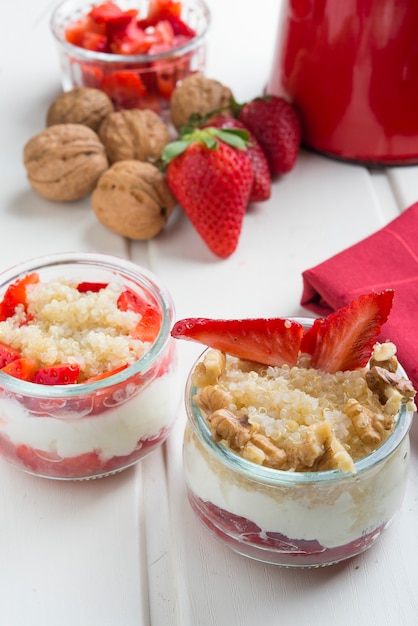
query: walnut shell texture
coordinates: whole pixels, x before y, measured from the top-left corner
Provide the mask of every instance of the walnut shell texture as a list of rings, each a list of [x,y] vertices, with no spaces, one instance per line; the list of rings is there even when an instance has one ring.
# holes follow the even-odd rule
[[[92,192],[100,176],[109,166],[104,147],[95,132],[86,126],[79,124],[62,124],[49,127],[31,138],[24,147],[23,156],[29,182],[34,191],[44,198],[54,201],[77,201]]]
[[[110,113],[114,111],[114,107],[110,98],[102,91],[98,89],[86,87],[78,87],[63,93],[57,98],[52,103],[47,111],[46,122],[47,127],[58,124],[69,123],[83,124],[97,131],[104,118]]]
[[[164,227],[176,204],[176,201],[167,184],[164,176],[155,165],[135,160],[127,160],[114,163],[107,171],[103,173],[91,197],[91,204],[99,221],[109,229],[121,235],[134,240],[146,240],[155,237]]]
[[[155,112],[147,109],[129,109],[110,113],[103,121],[98,131],[99,137],[105,146],[109,161],[113,163],[118,161],[134,159],[154,163],[158,161],[166,144],[170,142],[170,134],[168,126],[163,122]]]
[[[228,108],[230,104],[233,95],[231,90],[218,81],[207,77],[200,73],[195,73],[187,76],[179,86],[173,92],[170,105],[171,118],[174,126],[178,129],[187,124],[191,114],[197,113],[203,116],[212,111],[222,108],[225,115],[232,115],[232,110]]]

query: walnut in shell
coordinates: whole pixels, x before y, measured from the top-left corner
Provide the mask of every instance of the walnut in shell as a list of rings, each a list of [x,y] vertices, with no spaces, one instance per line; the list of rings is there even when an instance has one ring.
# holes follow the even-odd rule
[[[110,98],[102,91],[98,89],[86,87],[77,87],[60,95],[50,106],[47,112],[46,121],[47,126],[66,123],[73,123],[85,125],[97,131],[104,118],[110,113],[114,111],[114,107]]]
[[[99,221],[111,230],[121,235],[134,240],[146,240],[154,237],[163,229],[176,203],[163,175],[155,165],[135,160],[126,160],[114,163],[107,171],[103,173],[91,197],[91,203],[94,211]]]
[[[31,138],[24,147],[23,156],[29,182],[34,191],[44,198],[54,201],[73,201],[78,200],[92,192],[100,176],[109,166],[104,147],[95,132],[86,126],[79,124],[61,124],[49,127]]]
[[[214,110],[223,109],[224,115],[232,115],[232,111],[229,107],[233,95],[230,89],[216,80],[207,77],[200,73],[194,73],[186,77],[180,85],[176,87],[172,95],[170,104],[171,118],[174,125],[178,130],[187,123],[192,113],[196,113],[203,116]]]
[[[99,137],[105,146],[109,161],[113,163],[118,161],[134,159],[154,163],[158,161],[166,144],[170,142],[170,133],[168,127],[155,112],[150,110],[130,109],[110,113],[103,121],[98,131]]]

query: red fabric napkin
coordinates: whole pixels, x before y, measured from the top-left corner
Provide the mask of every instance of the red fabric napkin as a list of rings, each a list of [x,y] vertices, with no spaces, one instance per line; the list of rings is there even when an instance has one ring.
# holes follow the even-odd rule
[[[365,293],[393,288],[395,292],[393,306],[388,320],[382,328],[381,340],[389,339],[397,345],[397,356],[417,390],[418,388],[418,202],[404,211],[400,216],[372,235],[313,268],[307,270],[302,274],[304,284],[301,305],[323,316],[346,305],[354,298]]]

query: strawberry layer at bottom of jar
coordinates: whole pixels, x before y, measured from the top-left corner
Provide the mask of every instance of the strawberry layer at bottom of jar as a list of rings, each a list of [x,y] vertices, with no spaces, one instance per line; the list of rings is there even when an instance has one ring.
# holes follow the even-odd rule
[[[329,548],[322,546],[318,541],[289,538],[278,532],[266,532],[253,522],[244,517],[233,514],[195,496],[189,488],[188,498],[192,508],[200,520],[213,535],[237,553],[262,562],[288,567],[302,567],[306,568],[321,567],[334,564],[353,557],[363,552],[372,546],[388,524],[383,524],[371,532],[367,532],[355,540],[340,546]]]
[[[156,436],[140,439],[137,443],[134,451],[127,455],[102,459],[99,453],[95,450],[75,456],[63,458],[53,453],[37,449],[24,444],[14,445],[5,435],[0,435],[0,455],[16,467],[31,474],[42,477],[65,480],[79,480],[103,477],[126,469],[142,459],[163,443],[170,433],[171,427],[163,427]]]

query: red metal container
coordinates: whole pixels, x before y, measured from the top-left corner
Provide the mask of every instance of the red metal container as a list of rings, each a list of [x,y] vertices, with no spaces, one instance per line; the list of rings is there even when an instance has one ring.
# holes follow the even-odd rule
[[[287,97],[295,104],[302,118],[303,142],[308,147],[334,157],[367,163],[401,165],[418,163],[418,0],[284,0],[272,70],[266,92]]]

